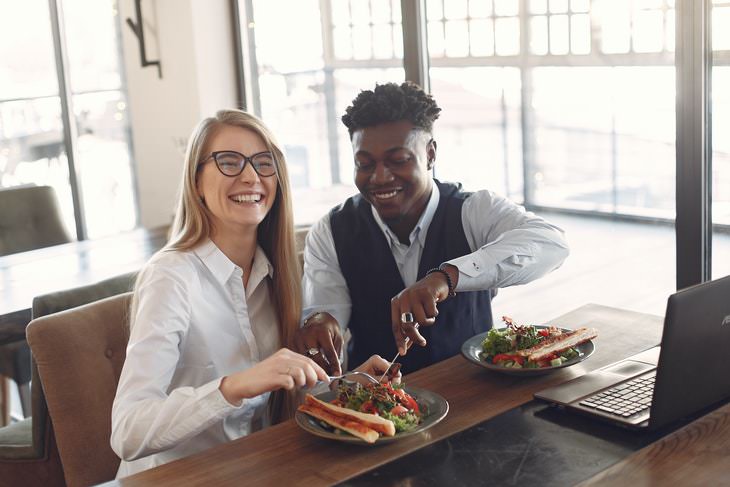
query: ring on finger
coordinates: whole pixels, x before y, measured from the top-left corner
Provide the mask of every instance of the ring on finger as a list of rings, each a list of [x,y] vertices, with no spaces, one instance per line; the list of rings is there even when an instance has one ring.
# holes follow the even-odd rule
[[[404,323],[413,323],[414,321],[414,317],[412,313],[410,312],[403,312],[401,315],[401,322]]]
[[[320,353],[320,349],[315,347],[311,347],[306,350],[305,355],[309,357],[313,357],[319,354]]]

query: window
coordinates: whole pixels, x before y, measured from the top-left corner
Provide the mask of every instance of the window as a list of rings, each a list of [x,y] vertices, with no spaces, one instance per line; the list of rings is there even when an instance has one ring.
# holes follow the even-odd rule
[[[432,93],[443,110],[434,127],[434,135],[439,145],[434,173],[438,179],[461,182],[467,190],[492,188],[519,202],[523,202],[522,152],[520,130],[520,78],[518,69],[510,67],[485,67],[472,66],[463,68],[445,67],[434,67],[430,70]],[[465,181],[464,174],[471,175]]]
[[[0,10],[0,94],[0,187],[6,187],[24,184],[52,185],[56,190],[67,226],[72,234],[75,227],[80,229],[81,236],[97,237],[131,229],[137,222],[131,165],[126,95],[120,63],[116,2],[112,0],[60,0],[55,2],[60,14],[55,18],[46,0],[28,0]],[[52,24],[60,21],[66,50],[53,39]],[[69,98],[63,87],[59,88],[57,70],[59,65],[67,75]],[[74,172],[70,168],[67,151],[68,143],[75,147]],[[75,205],[72,190],[74,185],[80,188],[80,205]],[[65,140],[64,127],[73,126],[74,140]],[[73,111],[66,118],[61,108],[65,98]]]
[[[534,203],[540,206],[672,219],[674,214],[675,185],[674,68],[670,66],[614,66],[610,67],[540,67],[533,70],[534,159],[531,174]]]
[[[425,5],[422,29],[427,39],[407,31],[408,56],[406,70],[417,78],[426,72],[431,90],[443,111],[433,134],[439,143],[435,177],[460,181],[470,190],[489,188],[544,214],[567,228],[574,252],[564,271],[539,281],[544,288],[524,288],[559,292],[568,288],[577,305],[589,300],[663,314],[667,295],[675,289],[677,240],[675,236],[676,192],[676,111],[675,24],[677,8],[696,4],[671,0],[427,0],[420,2],[399,2],[356,0],[303,1],[291,16],[309,29],[309,40],[299,37],[301,44],[316,46],[317,57],[305,71],[273,66],[274,52],[258,55],[256,80],[261,84],[265,71],[280,79],[277,97],[261,95],[261,113],[279,135],[306,157],[306,176],[297,190],[313,215],[296,217],[301,224],[323,215],[330,203],[314,209],[310,202],[340,201],[351,192],[348,137],[337,118],[359,88],[371,88],[375,81],[401,81],[404,72],[399,33],[402,16],[411,26]],[[714,76],[713,80],[714,180],[714,214],[716,226],[726,219],[730,198],[725,196],[727,155],[717,134],[726,132],[724,111],[728,103],[724,91],[730,39],[724,26],[730,18],[730,0],[702,0],[713,5]],[[278,9],[277,2],[253,2],[258,48],[263,44],[264,32],[283,29],[271,19],[265,23],[257,9]],[[317,118],[302,118],[293,111],[297,105],[292,95],[303,85]],[[628,289],[589,286],[603,275],[613,274],[616,283],[634,280]],[[581,265],[597,273],[581,286]],[[716,244],[725,227],[716,227]],[[500,293],[501,301],[517,290]],[[412,50],[411,37],[421,44]],[[309,76],[301,85],[292,80]],[[418,58],[425,49],[428,61]],[[267,43],[278,50],[272,38]]]
[[[563,269],[529,285],[502,290],[495,304],[498,312],[515,313],[525,295],[542,296],[538,312],[531,316],[529,310],[520,309],[523,320],[543,319],[552,302],[564,307],[551,310],[554,315],[589,301],[662,314],[675,280],[674,258],[675,148],[674,5],[664,1],[606,1],[551,0],[472,2],[429,0],[427,6],[431,90],[444,111],[435,128],[439,150],[435,173],[437,177],[463,182],[467,190],[490,189],[539,212],[565,229],[573,251]],[[645,291],[637,291],[635,286],[590,286],[590,281],[625,282],[628,275]],[[620,215],[628,222],[610,222],[598,218],[602,215]],[[637,276],[634,271],[640,261],[650,271]],[[665,222],[660,226],[648,226],[639,222],[647,220]]]
[[[296,204],[294,209],[297,224],[311,224],[335,205],[354,193],[352,152],[347,131],[340,121],[345,109],[360,90],[372,88],[376,82],[404,81],[402,32],[399,0],[362,0],[322,2],[317,0],[288,1],[280,0],[253,0],[249,11],[241,4],[242,24],[254,29],[254,43],[243,55],[252,70],[253,84],[259,95],[257,101],[259,114],[276,135],[286,152]],[[287,32],[297,32],[296,42],[281,42]],[[279,15],[286,10],[287,16]]]
[[[75,121],[77,125],[76,162],[82,192],[88,236],[95,237],[116,233],[133,228],[137,223],[133,175],[131,167],[129,123],[126,96],[121,67],[121,54],[117,32],[119,19],[116,10],[116,2],[112,0],[63,0],[63,7],[69,64],[70,85]]]

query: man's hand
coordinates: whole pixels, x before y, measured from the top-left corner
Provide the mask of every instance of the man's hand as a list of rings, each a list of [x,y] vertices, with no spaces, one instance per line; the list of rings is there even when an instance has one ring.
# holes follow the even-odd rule
[[[392,329],[396,345],[401,355],[406,355],[407,351],[406,342],[406,337],[421,346],[426,346],[426,340],[418,331],[415,325],[428,326],[433,325],[438,314],[437,304],[449,297],[449,287],[445,276],[440,272],[433,272],[402,291],[391,300],[391,309]],[[455,266],[447,265],[444,270],[449,273],[454,284],[458,279],[458,270]],[[407,317],[406,313],[411,313],[413,318],[412,323],[402,319]]]
[[[361,365],[354,370],[368,373],[369,374],[377,379],[384,375],[388,371],[390,364],[378,354],[372,356]],[[394,384],[399,384],[401,380],[402,375],[398,366],[397,371],[391,376],[387,376],[383,379]],[[351,378],[357,380],[356,375]]]
[[[304,326],[295,333],[294,342],[295,350],[311,358],[331,375],[340,375],[342,371],[339,359],[342,350],[343,340],[340,326],[333,316],[325,312],[318,312],[306,319]],[[316,350],[320,352],[313,355],[307,352],[311,350]]]

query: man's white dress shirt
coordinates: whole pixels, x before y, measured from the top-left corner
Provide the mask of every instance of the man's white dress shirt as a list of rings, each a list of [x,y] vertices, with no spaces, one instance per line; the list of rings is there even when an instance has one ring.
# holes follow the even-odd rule
[[[464,201],[461,215],[464,232],[472,253],[447,261],[459,269],[459,277],[456,292],[492,289],[526,283],[543,276],[560,266],[570,252],[562,230],[505,198],[486,189],[474,193]],[[339,265],[328,214],[313,225],[307,236],[304,254],[303,301],[303,318],[317,311],[326,311],[333,315],[343,329],[347,327],[351,312],[351,301],[346,282]],[[425,210],[410,235],[410,245],[403,244],[382,220],[376,210],[372,208],[374,218],[386,238],[405,285],[409,286],[415,283],[427,233],[440,199],[439,187],[433,183],[433,189]]]
[[[122,459],[117,477],[121,477],[171,461],[246,435],[269,424],[267,409],[268,393],[244,401],[237,407],[227,402],[218,388],[223,377],[251,367],[275,352],[280,346],[277,316],[271,300],[269,282],[274,270],[262,249],[257,247],[247,287],[243,286],[243,270],[226,257],[211,240],[190,251],[163,251],[154,256],[141,272],[137,286],[138,303],[132,319],[127,354],[113,406],[111,446]]]

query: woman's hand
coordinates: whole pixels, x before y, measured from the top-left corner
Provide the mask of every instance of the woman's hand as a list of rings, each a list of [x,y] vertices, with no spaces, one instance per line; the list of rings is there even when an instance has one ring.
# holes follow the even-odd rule
[[[285,348],[283,348],[251,368],[224,377],[219,387],[226,400],[231,404],[238,405],[242,399],[254,397],[264,393],[280,389],[290,390],[304,386],[313,387],[318,380],[328,381],[329,379],[325,371],[311,359]]]
[[[384,374],[390,365],[387,360],[376,354],[372,356],[361,365],[354,370],[368,373],[377,379]],[[394,376],[390,377],[390,381],[396,384],[400,383],[402,375],[399,369]]]

